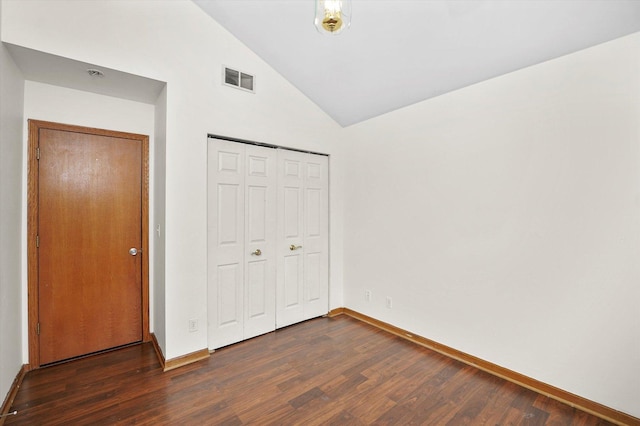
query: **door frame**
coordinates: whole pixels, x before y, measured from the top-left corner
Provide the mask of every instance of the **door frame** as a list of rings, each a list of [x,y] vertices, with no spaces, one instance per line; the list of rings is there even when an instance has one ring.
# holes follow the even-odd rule
[[[145,135],[79,126],[45,121],[29,119],[27,171],[27,249],[28,313],[28,339],[29,361],[27,371],[40,368],[40,346],[38,332],[39,314],[39,303],[38,290],[39,284],[38,269],[39,257],[37,245],[39,207],[38,202],[38,185],[39,179],[38,156],[39,134],[41,129],[46,129],[136,140],[142,142],[142,161],[141,168],[142,174],[141,203],[142,269],[141,273],[142,297],[141,311],[142,321],[142,342],[151,341],[149,327],[149,246],[148,242],[149,232],[149,137]]]

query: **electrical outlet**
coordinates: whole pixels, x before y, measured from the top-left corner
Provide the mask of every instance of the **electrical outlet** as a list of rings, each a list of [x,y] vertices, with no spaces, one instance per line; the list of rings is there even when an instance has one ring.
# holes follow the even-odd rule
[[[389,309],[393,308],[392,307],[392,298],[387,296],[386,299],[386,307]]]
[[[198,329],[198,320],[196,319],[190,319],[188,323],[188,326],[189,332],[196,332]]]
[[[370,302],[372,298],[372,294],[371,290],[365,290],[365,300],[366,302]]]

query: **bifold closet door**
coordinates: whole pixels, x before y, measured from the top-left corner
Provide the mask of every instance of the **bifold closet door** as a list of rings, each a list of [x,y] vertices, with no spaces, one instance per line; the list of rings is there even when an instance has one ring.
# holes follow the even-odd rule
[[[277,290],[276,315],[278,328],[326,314],[328,309],[328,157],[325,156],[278,149],[278,237]]]
[[[276,153],[273,149],[209,138],[208,155],[209,172],[208,181],[208,298],[209,349],[214,349],[275,330],[276,240]]]

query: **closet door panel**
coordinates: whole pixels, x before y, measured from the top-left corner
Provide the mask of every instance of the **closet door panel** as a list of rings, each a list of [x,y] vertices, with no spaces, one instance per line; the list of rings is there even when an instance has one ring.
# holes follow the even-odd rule
[[[245,217],[246,230],[245,249],[245,273],[244,340],[274,330],[276,322],[275,314],[276,298],[276,241],[276,199],[277,193],[276,188],[277,174],[275,150],[270,148],[246,145],[246,167],[245,186],[246,190]]]
[[[224,141],[215,141],[215,143],[209,142],[208,149],[209,172],[208,181],[208,319],[209,348],[216,348],[242,340],[244,323],[243,315],[244,281],[244,242],[245,238],[244,213],[245,196],[244,191],[244,146]]]
[[[328,158],[324,156],[282,150],[278,150],[279,176],[278,184],[279,198],[279,259],[277,301],[277,326],[281,327],[328,313]]]
[[[301,256],[297,255],[291,255],[289,256],[285,256],[284,261],[284,300],[283,307],[285,311],[289,311],[297,309],[302,309],[301,284],[302,267]]]
[[[308,154],[305,160],[304,193],[304,211],[305,215],[304,240],[305,251],[304,266],[304,319],[308,319],[323,315],[328,312],[328,157],[324,156]]]
[[[283,327],[304,320],[304,232],[304,167],[306,154],[285,150],[278,150],[278,240],[278,256],[276,301],[277,305],[276,326]]]
[[[267,217],[266,213],[267,205],[267,194],[268,188],[265,186],[249,186],[247,189],[247,208],[247,244],[262,244],[267,242]]]
[[[218,246],[222,248],[231,247],[229,248],[239,247],[242,243],[241,235],[242,227],[241,218],[238,211],[241,207],[242,189],[240,185],[235,183],[217,183],[218,203],[217,202],[218,209],[217,213],[218,221],[217,225],[218,233]],[[229,254],[234,255],[233,250],[222,250],[229,252]]]
[[[306,255],[304,262],[305,262],[305,302],[313,303],[322,299],[321,289],[322,291],[321,278],[321,255],[318,253],[311,253]]]
[[[247,283],[247,303],[246,308],[248,321],[259,320],[269,314],[269,307],[267,301],[268,286],[266,285],[267,281],[267,265],[265,261],[255,261],[248,264]]]
[[[302,231],[302,188],[296,187],[285,187],[283,190],[283,200],[284,208],[283,212],[284,218],[284,236],[287,241],[301,242],[303,238],[301,231]]]
[[[217,347],[224,346],[228,344],[236,342],[241,339],[242,323],[243,319],[242,310],[242,299],[243,295],[242,288],[243,284],[242,275],[242,265],[238,264],[231,264],[227,265],[220,265],[217,270],[218,282],[217,280],[216,321],[216,333]]]
[[[218,323],[220,327],[237,326],[242,320],[241,310],[242,306],[242,272],[238,264],[231,264],[229,265],[222,265],[218,266],[218,288],[217,292],[218,304]]]

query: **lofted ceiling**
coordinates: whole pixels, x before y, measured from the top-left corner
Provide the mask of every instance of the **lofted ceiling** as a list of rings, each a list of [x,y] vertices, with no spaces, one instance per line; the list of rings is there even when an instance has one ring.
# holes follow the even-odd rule
[[[417,102],[623,36],[640,31],[640,0],[353,0],[352,27],[337,36],[322,35],[313,27],[314,0],[192,0],[201,8],[295,86],[342,126],[348,126]]]

